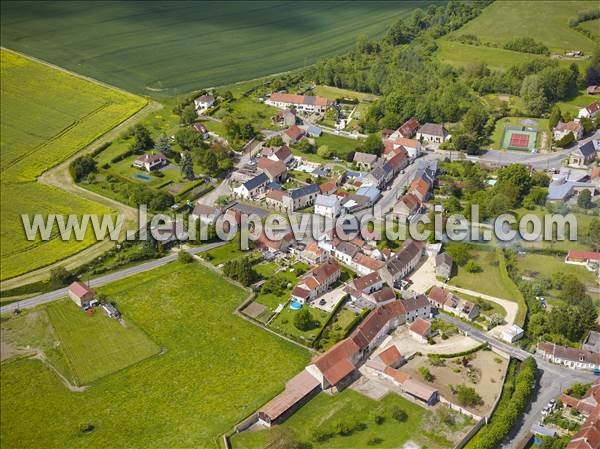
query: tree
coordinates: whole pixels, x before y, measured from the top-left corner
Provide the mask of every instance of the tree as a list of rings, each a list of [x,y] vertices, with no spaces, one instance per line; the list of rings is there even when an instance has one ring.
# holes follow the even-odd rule
[[[314,153],[314,147],[310,142],[308,139],[302,139],[301,141],[296,144],[296,148],[300,151],[304,153]]]
[[[71,175],[76,182],[80,181],[91,173],[97,172],[96,162],[91,155],[85,155],[77,158],[71,162],[69,167],[69,171]]]
[[[265,142],[266,147],[279,147],[284,145],[283,139],[280,135],[276,135]]]
[[[452,388],[457,397],[459,404],[463,406],[475,407],[483,404],[483,401],[481,397],[474,388],[463,385],[457,385]]]
[[[495,190],[507,194],[506,186],[510,184],[510,188],[516,187],[517,195],[516,201],[521,201],[524,196],[528,194],[532,184],[532,181],[527,167],[519,164],[512,164],[502,168],[498,172]]]
[[[172,150],[169,137],[165,133],[161,133],[157,140],[156,140],[154,148],[157,152],[161,153],[168,158],[173,158],[174,154]]]
[[[594,217],[590,223],[584,236],[585,241],[591,246],[594,251],[600,251],[600,218]]]
[[[380,155],[384,148],[383,142],[378,134],[374,133],[368,136],[358,147],[359,151],[365,152],[366,153]]]
[[[159,192],[152,195],[150,201],[148,202],[148,206],[151,210],[156,211],[161,211],[167,209],[174,204],[174,199],[172,195],[166,192]]]
[[[141,124],[137,124],[128,132],[134,137],[134,141],[129,148],[135,153],[141,153],[144,151],[153,147],[154,143],[148,130]]]
[[[577,200],[577,205],[582,208],[587,209],[591,208],[593,204],[591,198],[591,194],[589,190],[582,190],[579,194]]]
[[[446,248],[446,253],[450,255],[455,263],[460,266],[465,265],[471,256],[470,248],[468,244],[462,243],[450,243]]]
[[[196,111],[195,106],[192,104],[189,105],[183,108],[180,115],[180,123],[184,125],[190,125],[194,123],[198,119],[198,115]]]
[[[549,120],[548,128],[551,130],[556,127],[559,122],[561,119],[561,112],[560,108],[556,103],[552,108],[550,113]]]
[[[431,382],[434,380],[434,376],[433,375],[427,367],[420,367],[419,370],[419,372],[423,379],[427,381],[427,382]]]
[[[470,273],[477,273],[482,271],[481,265],[477,264],[474,260],[470,260],[466,263],[465,267],[466,271],[468,271]]]
[[[191,156],[188,151],[184,151],[181,158],[180,165],[180,169],[182,176],[189,180],[194,180],[195,176],[193,169],[193,164]]]
[[[206,169],[209,173],[213,175],[217,173],[218,173],[219,167],[219,166],[216,155],[215,156],[214,152],[209,150],[205,154],[203,164]]]
[[[50,270],[50,275],[49,284],[51,288],[55,289],[63,286],[72,281],[73,278],[71,273],[63,266],[59,266]]]
[[[560,147],[561,148],[566,148],[572,145],[575,140],[573,133],[569,132],[569,133],[563,136],[562,138],[555,142],[556,146]]]
[[[201,149],[203,144],[202,136],[197,132],[190,128],[184,128],[177,131],[175,135],[175,140],[178,145],[185,151],[191,151]]]
[[[325,159],[330,159],[333,153],[327,145],[323,145],[318,148],[317,153],[319,156]]]
[[[396,421],[400,422],[404,422],[407,420],[408,416],[405,410],[399,407],[400,406],[395,406],[392,411],[392,416]]]
[[[187,264],[191,263],[194,260],[192,255],[186,251],[183,250],[178,252],[178,260],[180,263]]]
[[[548,104],[541,81],[540,76],[536,74],[527,76],[523,81],[521,86],[520,95],[523,99],[528,110],[535,116],[539,116],[548,108]]]
[[[296,314],[294,318],[294,326],[298,329],[302,331],[307,331],[314,328],[314,320],[311,313],[307,307],[302,307]]]

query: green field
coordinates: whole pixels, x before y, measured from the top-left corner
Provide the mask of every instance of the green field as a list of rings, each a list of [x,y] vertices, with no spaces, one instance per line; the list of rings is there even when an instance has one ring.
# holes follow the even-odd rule
[[[176,262],[104,287],[100,291],[116,302],[126,320],[141,328],[151,340],[164,349],[163,353],[96,381],[93,387],[81,393],[70,393],[52,372],[35,360],[21,359],[2,363],[1,390],[2,397],[0,418],[3,447],[20,448],[44,447],[55,448],[109,447],[115,448],[182,447],[216,447],[219,436],[281,391],[286,380],[302,369],[309,359],[307,352],[233,315],[233,311],[246,295],[244,291],[226,282],[211,270],[196,264],[183,265]],[[93,424],[94,432],[83,434],[78,430],[81,423]]]
[[[600,19],[596,19],[594,20],[586,21],[579,24],[579,27],[589,32],[594,36],[595,36],[595,39],[600,41]]]
[[[454,430],[439,422],[433,412],[425,409],[395,394],[391,393],[377,402],[351,389],[347,389],[333,396],[322,393],[313,399],[283,423],[282,427],[292,430],[300,442],[310,442],[313,448],[335,448],[340,449],[373,447],[384,448],[400,448],[408,440],[415,441],[430,449],[450,448],[455,446],[447,437]],[[257,449],[267,447],[269,439],[269,429],[255,432],[246,432],[232,436],[232,445],[234,449]],[[350,435],[342,436],[336,433],[336,425],[340,422],[365,425],[365,429],[353,431]],[[391,416],[395,407],[406,411],[407,419],[403,422],[398,422]],[[324,442],[317,442],[312,437],[315,430],[334,434]],[[384,417],[382,424],[376,424],[373,419],[377,415]],[[455,428],[462,428],[463,418],[458,416]],[[376,438],[381,439],[376,444],[368,442]]]
[[[584,35],[569,27],[568,22],[570,18],[575,16],[577,12],[592,9],[595,3],[586,1],[498,1],[485,8],[479,16],[451,34],[456,35],[471,34],[477,36],[482,42],[489,42],[501,45],[516,37],[530,37],[546,45],[551,51],[562,53],[572,50],[582,50],[588,54],[594,49],[596,44]],[[525,56],[531,58],[531,54]]]
[[[83,241],[62,242],[53,234],[53,239],[47,242],[25,240],[20,214],[31,214],[110,213],[108,209],[98,204],[66,194],[59,189],[42,185],[35,181],[43,172],[67,158],[133,114],[145,104],[145,100],[123,92],[107,88],[67,73],[33,61],[3,49],[1,55],[1,140],[0,167],[2,215],[1,256],[0,279],[6,279],[50,264],[78,252],[94,242],[90,232]]]
[[[23,51],[61,66],[134,92],[164,97],[211,86],[222,85],[302,67],[324,57],[341,53],[353,47],[359,34],[373,37],[382,35],[391,23],[407,15],[418,6],[426,8],[430,3],[425,1],[393,2],[266,2],[218,2],[134,3],[128,2],[96,4],[94,8],[75,2],[44,3],[32,2],[3,2],[1,9],[1,38],[4,46]]]

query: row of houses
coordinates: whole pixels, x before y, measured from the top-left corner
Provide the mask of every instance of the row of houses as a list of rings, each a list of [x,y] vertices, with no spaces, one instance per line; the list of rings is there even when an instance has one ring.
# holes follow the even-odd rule
[[[600,354],[599,352],[582,349],[571,348],[547,342],[540,342],[537,346],[537,353],[541,354],[545,359],[553,363],[560,364],[573,369],[592,369],[590,370],[600,369]]]
[[[479,316],[480,311],[478,305],[463,299],[456,296],[450,291],[441,287],[433,286],[428,295],[428,299],[431,305],[439,310],[447,312],[468,320],[472,320]]]
[[[596,449],[600,447],[600,380],[596,380],[591,386],[581,399],[562,393],[559,399],[565,406],[578,412],[585,416],[586,420],[575,434],[567,445],[565,449]]]

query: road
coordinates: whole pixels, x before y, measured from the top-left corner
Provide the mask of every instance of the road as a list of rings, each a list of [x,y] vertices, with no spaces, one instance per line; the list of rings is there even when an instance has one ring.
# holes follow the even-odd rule
[[[597,378],[590,372],[571,369],[550,363],[537,354],[533,354],[494,338],[482,331],[469,325],[458,319],[445,314],[440,314],[440,318],[454,325],[478,341],[485,342],[519,360],[523,360],[532,355],[536,360],[539,372],[537,388],[526,412],[513,427],[512,431],[502,445],[502,449],[511,449],[518,446],[523,440],[529,438],[531,426],[542,419],[541,412],[551,399],[555,398],[565,389],[575,383],[593,383]]]
[[[178,253],[173,252],[166,256],[104,275],[89,281],[90,286],[95,287],[99,287],[109,283],[163,266],[177,259]],[[8,313],[20,309],[31,308],[43,304],[48,303],[67,296],[68,294],[68,288],[63,288],[56,290],[0,307],[0,313]],[[224,241],[209,244],[187,250],[190,254],[194,255],[228,243]]]
[[[469,157],[470,160],[491,163],[497,165],[507,165],[515,163],[531,166],[532,168],[540,170],[545,169],[559,168],[563,160],[567,158],[573,151],[591,140],[600,138],[600,130],[597,130],[594,135],[581,140],[575,145],[570,148],[550,153],[532,153],[516,151],[507,151],[489,150],[483,155],[479,157]]]

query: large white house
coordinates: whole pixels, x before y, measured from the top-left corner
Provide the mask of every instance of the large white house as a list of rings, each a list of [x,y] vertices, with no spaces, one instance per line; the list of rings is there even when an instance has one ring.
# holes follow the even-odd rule
[[[334,219],[340,214],[341,210],[341,205],[340,201],[338,197],[334,195],[320,195],[320,194],[316,196],[314,207],[314,212],[315,214]]]
[[[331,101],[323,97],[317,96],[307,96],[276,92],[276,93],[271,94],[270,98],[266,100],[266,104],[282,109],[288,109],[293,108],[298,111],[309,112],[318,112],[322,113],[326,111],[328,107],[332,105]]]
[[[594,102],[589,105],[579,110],[578,117],[581,118],[588,118],[592,119],[596,117],[598,114],[600,110],[600,103],[598,102]]]
[[[214,104],[215,100],[214,96],[209,94],[205,94],[201,96],[200,96],[195,99],[194,98],[194,103],[197,113],[201,113],[205,111]]]

